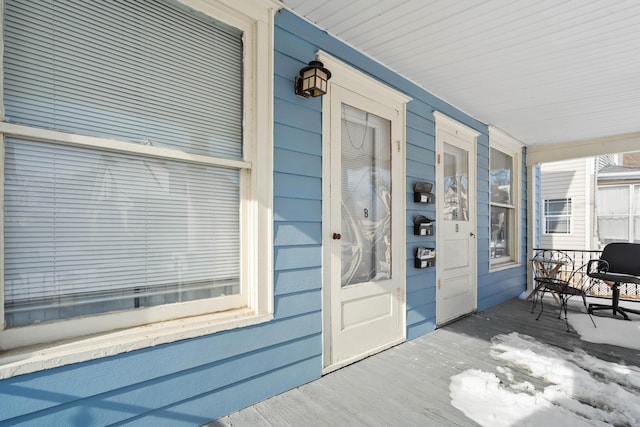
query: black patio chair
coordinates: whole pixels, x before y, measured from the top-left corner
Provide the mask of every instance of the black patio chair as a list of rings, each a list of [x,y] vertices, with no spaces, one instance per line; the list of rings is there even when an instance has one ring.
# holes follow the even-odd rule
[[[543,274],[538,274],[534,279],[536,282],[536,290],[539,295],[540,311],[536,319],[538,321],[544,309],[544,296],[546,292],[551,292],[559,300],[560,306],[558,318],[561,319],[563,313],[568,333],[570,331],[568,320],[568,302],[571,297],[576,296],[582,297],[583,303],[586,310],[595,328],[596,325],[591,314],[588,310],[586,299],[586,295],[589,287],[586,275],[588,264],[583,265],[577,269],[574,268],[573,260],[566,254],[561,252],[551,258],[549,264],[556,266],[560,264],[561,268],[554,267],[550,270],[543,270]],[[548,273],[552,272],[555,274],[544,274],[544,271]],[[543,261],[547,261],[546,257]]]
[[[626,320],[630,320],[626,312],[640,314],[640,311],[621,307],[619,305],[620,291],[620,284],[625,283],[640,285],[640,244],[630,243],[611,243],[606,245],[599,259],[589,261],[587,273],[589,277],[607,282],[612,289],[612,304],[589,304],[588,311],[590,313],[597,310],[611,310],[614,317],[619,313]]]

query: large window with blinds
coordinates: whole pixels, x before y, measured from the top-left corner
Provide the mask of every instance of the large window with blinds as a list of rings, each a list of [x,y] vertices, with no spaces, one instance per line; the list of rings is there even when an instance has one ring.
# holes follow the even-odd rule
[[[86,333],[226,310],[252,308],[254,313],[269,311],[268,290],[261,290],[260,280],[269,287],[268,269],[252,256],[257,250],[271,252],[268,234],[256,231],[268,224],[269,200],[256,200],[265,192],[256,187],[270,181],[270,156],[257,153],[257,146],[271,147],[270,135],[258,143],[259,127],[270,129],[270,123],[259,123],[257,83],[273,77],[253,75],[258,60],[254,16],[216,14],[215,1],[208,11],[191,8],[188,1],[164,0],[139,2],[60,0],[5,1],[4,19],[3,97],[5,116],[2,125],[4,141],[4,276],[2,290],[5,336],[26,327],[43,328],[45,339],[52,339],[47,323],[98,317],[95,326],[79,329]]]

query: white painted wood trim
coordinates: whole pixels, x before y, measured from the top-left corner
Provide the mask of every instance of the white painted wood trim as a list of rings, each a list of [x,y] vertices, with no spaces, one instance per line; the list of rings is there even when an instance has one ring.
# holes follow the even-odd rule
[[[328,93],[322,98],[322,145],[323,171],[322,206],[323,240],[322,261],[322,281],[323,285],[322,310],[323,374],[331,371],[406,340],[406,235],[406,216],[404,212],[406,201],[406,104],[411,98],[389,87],[325,53],[320,51],[317,58],[332,72]],[[335,302],[332,295],[331,276],[331,233],[336,231],[336,225],[332,223],[330,202],[331,198],[331,188],[330,177],[332,172],[331,151],[332,137],[339,140],[340,134],[332,135],[332,103],[338,102],[333,96],[344,89],[361,98],[370,99],[374,104],[381,104],[396,112],[400,126],[391,126],[392,147],[398,142],[398,151],[394,157],[399,156],[401,181],[392,196],[399,199],[393,202],[393,206],[402,207],[402,211],[396,215],[401,224],[397,227],[401,230],[402,241],[394,251],[394,259],[399,260],[396,270],[402,281],[402,294],[400,317],[402,338],[386,344],[381,348],[373,349],[365,355],[360,354],[351,359],[332,364],[332,327],[332,306]],[[332,86],[339,90],[332,91]]]
[[[455,135],[456,131],[457,132],[464,136],[471,138],[476,138],[480,136],[480,132],[477,131],[442,113],[434,109],[433,113],[436,123],[436,127],[440,129],[444,129],[453,130]]]
[[[506,153],[512,152],[516,153],[521,154],[524,144],[519,140],[511,136],[499,129],[493,126],[489,125],[488,127],[490,146]]]
[[[244,0],[240,1],[234,0],[177,0],[192,8],[243,30],[247,30],[247,24],[252,25],[256,22],[268,23],[275,13],[284,7],[280,1],[276,0]]]
[[[513,203],[512,205],[506,205],[498,203],[493,203],[489,199],[489,209],[493,206],[499,206],[513,208],[515,215],[513,228],[512,232],[513,236],[511,262],[493,262],[490,258],[490,272],[493,272],[509,268],[518,267],[521,265],[522,213],[522,168],[522,153],[524,146],[522,142],[493,126],[488,126],[489,138],[489,147],[502,152],[512,157],[513,161]],[[489,220],[489,236],[491,236],[491,225]]]
[[[58,330],[65,321],[54,322],[50,324],[3,330],[0,326],[0,349],[26,345],[22,348],[3,352],[0,358],[0,378],[93,359],[160,344],[273,320],[274,309],[273,268],[273,113],[274,15],[283,5],[277,0],[178,0],[186,5],[241,29],[243,33],[245,70],[244,85],[244,141],[245,160],[233,160],[185,153],[180,151],[106,138],[88,136],[4,122],[0,121],[0,134],[12,135],[46,142],[120,152],[241,170],[241,193],[243,208],[241,220],[245,227],[242,231],[243,261],[241,276],[242,294],[214,300],[210,299],[157,307],[138,313],[112,313],[68,321],[66,330],[60,335],[48,335],[53,330]],[[86,334],[100,334],[94,340],[104,340],[104,352],[100,346],[87,348],[87,339],[80,337],[65,345],[62,353],[57,351],[58,346],[49,344],[29,345],[40,341],[33,336],[39,336],[41,342],[80,336]],[[0,315],[3,314],[3,291],[0,282]],[[121,332],[100,332],[106,329],[129,328]],[[37,352],[41,357],[34,364],[30,357]],[[128,338],[124,341],[118,341],[123,334]],[[158,323],[139,326],[152,322]]]
[[[316,54],[317,59],[323,63],[325,67],[331,71],[332,75],[330,83],[339,85],[366,97],[368,93],[374,93],[375,97],[370,97],[378,102],[390,104],[394,104],[398,103],[405,104],[413,99],[409,96],[394,89],[366,74],[353,68],[347,64],[323,51],[319,50]]]
[[[323,369],[331,364],[331,291],[325,290],[331,287],[329,283],[331,275],[331,246],[328,234],[333,233],[333,225],[331,221],[331,208],[330,203],[331,187],[329,183],[331,174],[331,163],[330,159],[331,151],[331,94],[330,92],[322,97],[322,208],[322,256],[321,265],[322,277],[321,279],[322,287],[322,363]]]
[[[0,133],[13,136],[52,143],[117,152],[142,155],[171,160],[179,160],[204,165],[238,169],[252,169],[252,163],[245,161],[211,157],[188,153],[177,150],[106,138],[82,135],[23,125],[0,122]]]
[[[527,233],[527,254],[526,258],[527,270],[526,282],[528,291],[532,291],[534,289],[532,264],[528,261],[533,255],[533,250],[537,239],[536,226],[538,219],[536,213],[539,202],[536,197],[535,166],[526,166],[527,182]]]
[[[593,174],[596,158],[584,158],[585,165],[584,182],[584,198],[585,202],[584,221],[584,234],[583,247],[589,250],[593,249],[591,244],[593,236],[594,226],[593,210],[594,206],[593,201],[593,196],[595,196],[592,185],[594,176]]]
[[[527,148],[527,157],[526,162],[527,166],[556,161],[574,159],[582,157],[589,157],[607,154],[637,151],[640,146],[640,132],[625,134],[563,143],[531,146]]]
[[[44,345],[3,352],[0,358],[0,380],[11,377],[109,356],[182,340],[208,335],[222,331],[266,322],[273,319],[273,315],[258,315],[250,309],[240,309],[226,312],[152,324],[82,339],[78,339],[68,342],[60,342],[54,345]]]

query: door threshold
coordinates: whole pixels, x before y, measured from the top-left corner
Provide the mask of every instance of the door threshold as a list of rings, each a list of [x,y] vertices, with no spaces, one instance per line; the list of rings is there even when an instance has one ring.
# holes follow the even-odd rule
[[[367,358],[386,350],[400,344],[406,342],[406,337],[404,337],[358,355],[330,365],[323,368],[321,372],[323,376],[332,372],[338,370],[351,364],[356,363]]]
[[[477,313],[477,309],[468,313],[463,314],[457,317],[444,322],[436,325],[436,329],[443,327],[458,321],[464,318],[469,317],[472,315]]]

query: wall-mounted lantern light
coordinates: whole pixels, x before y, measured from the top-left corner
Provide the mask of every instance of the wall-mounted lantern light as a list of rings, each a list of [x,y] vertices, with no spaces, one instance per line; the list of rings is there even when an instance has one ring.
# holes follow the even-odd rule
[[[305,67],[300,70],[300,77],[295,76],[294,81],[295,94],[308,98],[309,96],[314,97],[325,95],[327,91],[327,82],[331,77],[331,72],[323,66],[322,62],[313,60]]]

